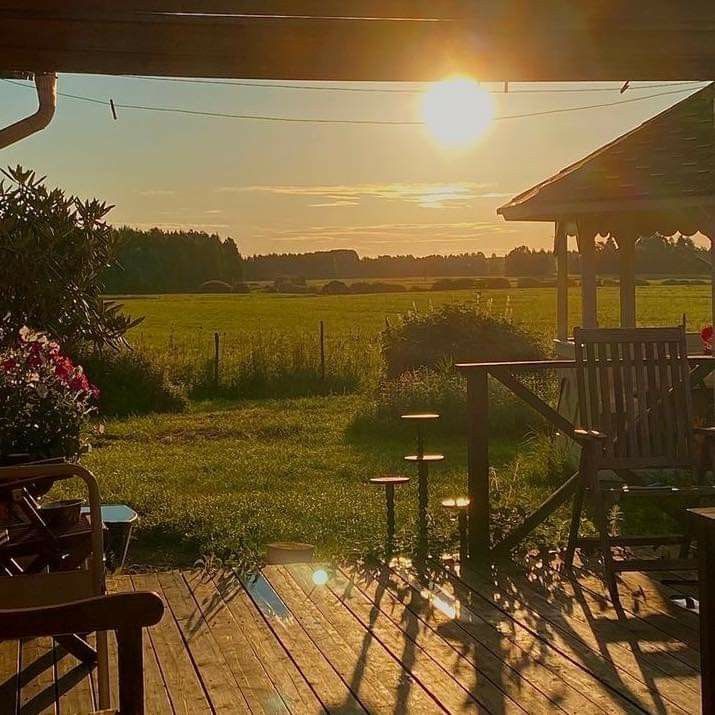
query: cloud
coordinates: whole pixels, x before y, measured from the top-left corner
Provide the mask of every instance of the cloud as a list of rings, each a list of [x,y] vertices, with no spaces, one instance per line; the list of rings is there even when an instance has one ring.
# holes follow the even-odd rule
[[[350,185],[275,185],[223,186],[216,190],[221,193],[263,193],[272,195],[319,201],[321,202],[308,204],[312,207],[345,206],[354,206],[365,200],[374,200],[400,202],[417,205],[423,208],[456,208],[467,207],[472,200],[508,197],[513,194],[495,192],[493,184],[466,182],[445,183],[370,183]]]
[[[174,190],[163,189],[157,188],[152,188],[140,191],[139,190],[139,195],[147,197],[172,196],[176,193]]]
[[[158,228],[165,230],[212,230],[229,228],[230,224],[197,223],[188,221],[184,222],[147,222],[125,221],[121,223],[137,228],[144,229]]]

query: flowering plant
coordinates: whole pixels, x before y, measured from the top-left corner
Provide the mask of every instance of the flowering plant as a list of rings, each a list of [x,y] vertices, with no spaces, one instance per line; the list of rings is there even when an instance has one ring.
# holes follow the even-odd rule
[[[99,392],[89,381],[82,368],[61,352],[59,344],[43,334],[23,327],[15,339],[7,340],[6,336],[0,336],[7,347],[0,351],[0,456],[16,453],[27,453],[37,458],[56,457],[76,457],[81,452],[81,433],[95,407]]]
[[[703,350],[706,355],[712,354],[713,328],[713,326],[705,326],[701,331],[700,335],[703,346]]]

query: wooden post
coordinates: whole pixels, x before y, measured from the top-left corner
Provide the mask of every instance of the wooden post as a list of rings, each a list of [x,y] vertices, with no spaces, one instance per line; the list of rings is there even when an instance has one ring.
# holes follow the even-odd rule
[[[715,712],[715,508],[706,508],[689,509],[689,511],[695,524],[698,543],[699,575],[700,636],[701,672],[701,710],[702,714]]]
[[[214,381],[214,387],[218,389],[219,381],[220,350],[220,336],[218,332],[214,332],[214,376],[213,374]]]
[[[619,258],[620,272],[620,313],[621,327],[635,327],[636,323],[635,269],[635,252],[636,234],[627,231],[616,237],[620,254]]]
[[[321,380],[324,381],[325,379],[326,366],[325,365],[325,340],[324,321],[320,320],[320,368]]]
[[[467,384],[468,440],[468,495],[470,499],[468,532],[469,544],[469,563],[472,568],[486,568],[489,564],[490,538],[489,469],[488,438],[489,403],[488,390],[488,373],[486,368],[475,368],[468,373]]]
[[[564,341],[568,339],[568,241],[564,222],[557,222],[555,226],[555,245],[554,250],[556,255],[557,269],[557,339]]]
[[[597,281],[595,259],[595,239],[596,231],[583,223],[579,223],[577,234],[578,247],[581,255],[581,265],[582,283],[581,287],[582,297],[582,328],[593,328],[598,326],[597,313]]]

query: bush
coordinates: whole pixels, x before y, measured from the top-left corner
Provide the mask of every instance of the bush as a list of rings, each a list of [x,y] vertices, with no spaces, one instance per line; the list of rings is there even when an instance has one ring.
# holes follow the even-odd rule
[[[139,323],[121,313],[119,304],[101,300],[103,284],[98,276],[109,266],[114,265],[114,240],[111,227],[104,220],[111,207],[97,200],[83,201],[73,196],[66,197],[60,189],[47,189],[43,179],[19,167],[2,172],[10,182],[0,182],[0,253],[2,260],[3,277],[0,283],[0,314],[11,340],[23,326],[47,332],[67,351],[85,342],[101,347],[107,345],[123,345],[125,332]]]
[[[397,283],[375,282],[368,282],[358,281],[349,286],[350,293],[357,294],[386,293],[404,292],[408,289],[404,285]]]
[[[99,408],[101,414],[117,416],[155,412],[183,412],[188,406],[188,400],[180,387],[170,382],[166,376],[165,372],[140,353],[132,350],[122,350],[117,352],[85,354],[81,359],[87,371],[100,389]]]
[[[396,377],[405,372],[423,367],[435,368],[445,363],[514,360],[544,359],[547,355],[541,340],[522,327],[504,318],[492,316],[480,310],[477,304],[473,303],[447,304],[423,313],[412,311],[402,316],[399,322],[384,329],[381,335],[381,347],[387,370],[388,377]]]
[[[466,396],[466,379],[447,366],[435,370],[423,368],[403,373],[398,378],[381,380],[375,392],[374,400],[355,418],[353,429],[359,431],[390,431],[400,427],[400,415],[413,412],[437,412],[441,418],[433,428],[452,436],[465,433],[467,423]],[[490,430],[500,435],[521,436],[528,430],[532,430],[544,424],[538,415],[527,405],[495,381],[490,381],[490,405],[489,420]]]
[[[435,281],[432,285],[431,290],[436,291],[456,290],[473,289],[475,286],[475,280],[471,278],[456,278],[452,279],[448,278],[443,278]]]
[[[482,279],[476,282],[475,287],[485,289],[507,289],[511,287],[510,280],[504,277],[496,276]]]
[[[240,282],[235,284],[233,291],[238,294],[249,294],[251,291],[250,285],[242,282]]]
[[[322,287],[321,292],[326,295],[342,295],[350,293],[348,286],[344,282],[337,280],[332,280],[327,283]]]
[[[306,283],[305,277],[279,277],[274,280],[273,288],[273,292],[296,294],[305,294],[314,292]]]
[[[199,288],[199,292],[206,293],[230,293],[234,291],[231,285],[223,281],[217,280],[209,280],[201,284]]]

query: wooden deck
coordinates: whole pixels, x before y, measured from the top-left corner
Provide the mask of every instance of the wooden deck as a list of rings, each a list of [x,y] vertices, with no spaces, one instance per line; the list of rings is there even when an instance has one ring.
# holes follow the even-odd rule
[[[192,571],[123,576],[112,579],[111,590],[154,590],[163,595],[167,608],[163,621],[144,638],[147,714],[178,713],[412,713],[466,712],[515,713],[698,713],[699,705],[698,616],[672,602],[677,591],[640,574],[624,574],[621,589],[624,611],[619,615],[607,601],[599,579],[583,573],[576,583],[561,580],[547,568],[530,577],[512,567],[489,579],[453,579],[429,591],[420,589],[411,573],[396,567],[367,582],[338,571],[326,586],[313,586],[309,566],[270,567],[254,584],[244,588],[230,572],[211,576]],[[92,677],[50,641],[0,643],[0,713],[86,713],[92,710],[96,688]]]

